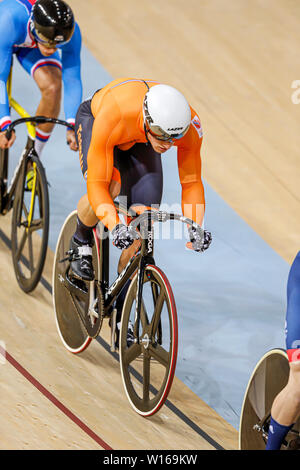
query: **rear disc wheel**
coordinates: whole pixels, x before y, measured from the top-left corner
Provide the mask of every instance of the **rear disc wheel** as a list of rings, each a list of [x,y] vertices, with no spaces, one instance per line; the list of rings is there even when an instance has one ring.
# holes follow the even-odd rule
[[[89,345],[95,335],[95,331],[92,324],[88,330],[80,317],[85,317],[91,301],[91,297],[96,298],[98,294],[97,284],[93,281],[91,282],[74,280],[74,284],[78,287],[78,296],[74,288],[71,294],[67,286],[66,277],[68,275],[69,261],[67,260],[63,261],[66,257],[70,247],[70,241],[76,229],[77,219],[77,211],[73,211],[67,218],[61,230],[58,240],[55,253],[53,271],[53,301],[56,323],[59,335],[65,347],[72,353],[77,354],[85,350]],[[93,253],[93,261],[95,276],[96,280],[98,276],[98,261],[96,248],[97,244],[94,242]],[[103,320],[97,324],[97,331],[99,331]]]
[[[275,398],[288,382],[289,372],[289,364],[287,355],[285,351],[281,349],[273,349],[265,354],[257,364],[250,378],[244,397],[241,414],[239,430],[239,446],[240,450],[264,450],[266,446],[266,440],[263,434],[268,432],[268,425],[270,418],[271,408]]]

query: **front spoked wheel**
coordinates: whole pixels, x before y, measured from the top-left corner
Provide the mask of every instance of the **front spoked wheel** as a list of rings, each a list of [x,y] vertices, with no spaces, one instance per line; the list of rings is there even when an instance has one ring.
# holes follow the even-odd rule
[[[170,390],[175,372],[178,347],[178,327],[176,307],[171,287],[164,273],[157,266],[148,265],[145,269],[143,282],[142,303],[139,328],[139,340],[132,343],[128,342],[128,331],[132,328],[136,329],[135,316],[137,281],[137,273],[133,279],[127,293],[123,308],[120,339],[120,362],[123,384],[130,404],[137,413],[145,417],[155,414],[164,403]]]
[[[69,266],[70,264],[66,256],[70,246],[71,239],[76,229],[77,219],[77,212],[73,211],[67,218],[61,230],[58,240],[55,253],[53,271],[53,300],[56,323],[59,335],[65,347],[72,353],[77,354],[83,351],[88,347],[92,340],[99,332],[102,324],[101,309],[99,305],[102,301],[101,293],[96,281],[88,282],[73,278]],[[96,246],[95,242],[93,250],[93,262],[96,280],[98,277],[99,267]],[[94,305],[94,309],[89,308]]]
[[[13,206],[11,239],[12,245],[12,257],[15,274],[19,285],[24,292],[31,292],[36,286],[41,278],[46,256],[48,243],[49,225],[49,201],[48,186],[44,168],[38,157],[33,156],[25,161],[25,180],[23,181],[22,172],[17,185]]]

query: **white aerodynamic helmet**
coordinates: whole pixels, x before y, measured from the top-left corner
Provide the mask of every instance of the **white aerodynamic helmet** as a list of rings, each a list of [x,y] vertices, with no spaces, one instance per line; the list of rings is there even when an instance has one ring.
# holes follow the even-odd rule
[[[182,138],[188,131],[191,121],[191,112],[189,104],[181,92],[171,86],[163,84],[157,84],[159,85],[152,86],[146,94],[144,99],[143,106],[144,121],[146,129],[146,131],[158,139],[165,141]]]

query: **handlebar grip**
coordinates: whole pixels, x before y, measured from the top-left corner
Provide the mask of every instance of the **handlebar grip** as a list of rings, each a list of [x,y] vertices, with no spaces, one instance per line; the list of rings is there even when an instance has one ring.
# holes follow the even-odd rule
[[[6,130],[5,135],[8,141],[11,139],[12,133],[15,130],[9,126]]]

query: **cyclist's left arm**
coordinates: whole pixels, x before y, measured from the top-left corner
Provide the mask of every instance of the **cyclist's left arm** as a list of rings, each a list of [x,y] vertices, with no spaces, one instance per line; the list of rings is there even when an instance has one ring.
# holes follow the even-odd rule
[[[82,91],[81,68],[81,46],[82,42],[80,28],[76,22],[74,33],[70,41],[62,47],[62,58],[64,93],[64,105],[65,117],[67,121],[73,124],[75,123],[75,119],[78,108],[82,100]]]
[[[178,163],[179,176],[182,188],[182,201],[181,199],[183,215],[190,218],[201,226],[203,222],[205,210],[205,199],[204,190],[201,173],[201,155],[200,153],[203,139],[201,126],[199,118],[196,115],[193,119],[189,130],[185,137],[178,142],[178,151],[177,155]]]
[[[20,33],[19,23],[23,20],[22,14],[18,11],[12,10],[2,3],[0,3],[0,148],[3,149],[11,147],[15,139],[15,132],[12,133],[10,140],[7,140],[5,133],[6,128],[10,125],[11,121],[9,102],[7,90],[7,82],[12,64],[13,46],[16,42],[17,43],[23,39]]]
[[[20,28],[19,21],[22,22],[23,18],[19,20],[20,12],[11,7],[0,2],[0,130],[4,131],[11,122],[10,111],[7,89],[7,81],[12,63],[13,50],[13,46],[23,39],[20,36]],[[15,8],[19,8],[17,4]]]

